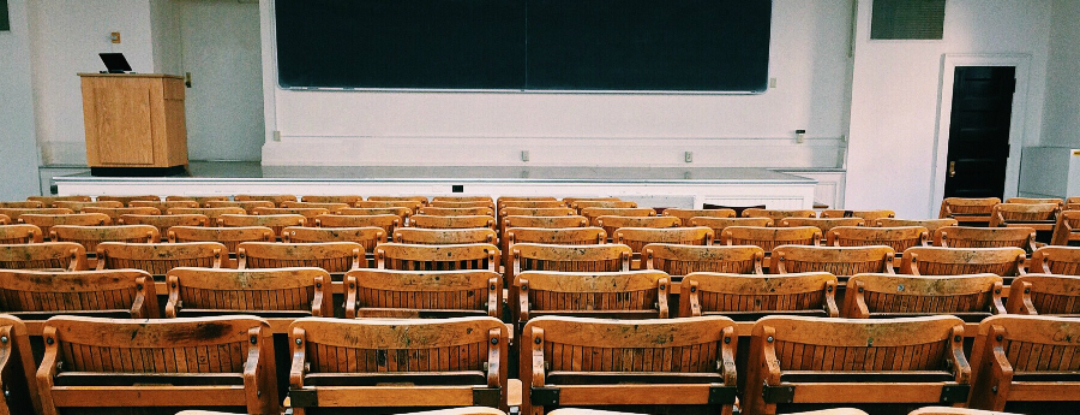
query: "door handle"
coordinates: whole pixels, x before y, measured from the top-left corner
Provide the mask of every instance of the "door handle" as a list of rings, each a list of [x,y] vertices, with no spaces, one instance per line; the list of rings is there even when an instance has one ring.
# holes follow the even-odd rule
[[[956,163],[955,161],[951,161],[950,163],[949,161],[948,172],[948,177],[952,178],[955,177],[956,173]]]

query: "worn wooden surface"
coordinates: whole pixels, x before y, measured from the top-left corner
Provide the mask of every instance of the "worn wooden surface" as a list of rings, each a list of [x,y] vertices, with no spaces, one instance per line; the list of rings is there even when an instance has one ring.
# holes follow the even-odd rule
[[[533,209],[540,208],[563,208],[570,209],[565,203],[557,200],[503,200],[500,198],[497,205],[499,212],[507,208],[529,208]]]
[[[58,201],[66,201],[89,202],[93,200],[90,196],[82,195],[73,195],[69,196],[31,196],[27,197],[27,201],[38,201],[43,203],[45,207],[51,208],[55,208],[54,203]]]
[[[512,216],[535,216],[546,217],[569,216],[577,215],[579,213],[574,209],[562,206],[556,207],[542,207],[538,208],[524,207],[517,207],[510,206],[499,209],[499,218],[506,218]]]
[[[768,256],[774,248],[783,245],[804,245],[819,246],[822,238],[821,232],[818,228],[809,226],[784,228],[774,227],[728,226],[720,233],[722,245],[755,245],[761,247]]]
[[[615,244],[624,244],[632,248],[633,254],[631,269],[642,269],[648,267],[643,263],[647,261],[644,251],[644,246],[655,243],[666,243],[684,245],[696,245],[705,246],[712,245],[715,234],[711,228],[703,227],[661,228],[627,227],[620,227],[615,232],[613,240]],[[671,219],[678,219],[673,217]]]
[[[214,269],[179,267],[169,271],[167,276],[168,300],[165,309],[166,318],[174,318],[189,315],[204,316],[208,315],[249,314],[267,318],[287,316],[294,317],[304,316],[333,317],[333,309],[330,273],[318,268],[289,268],[246,270]]]
[[[1039,274],[1028,274],[1015,279],[1011,287],[1007,307],[1009,314],[1030,315],[1052,315],[1075,316],[1080,315],[1080,277],[1074,276]]]
[[[1064,206],[1065,202],[1062,198],[1041,198],[1019,197],[1013,197],[1005,200],[1005,203],[1014,204],[1056,204],[1060,206]]]
[[[682,226],[690,226],[690,220],[695,217],[731,218],[735,218],[736,216],[735,211],[731,209],[695,209],[669,208],[663,211],[662,216],[670,216],[679,218],[681,222]]]
[[[718,236],[722,233],[724,229],[731,226],[772,227],[775,223],[771,218],[724,218],[702,217],[693,217],[687,226],[704,226],[712,228]]]
[[[456,208],[452,207],[421,207],[418,213],[422,215],[441,216],[470,216],[481,215],[494,217],[494,210],[489,207],[460,207]]]
[[[895,218],[895,212],[891,210],[848,210],[826,209],[821,212],[819,216],[822,218],[859,218],[863,219],[868,223],[872,223],[878,219]]]
[[[352,227],[381,227],[387,236],[392,235],[394,231],[404,223],[404,219],[407,215],[400,215],[396,213],[390,214],[385,213],[379,214],[374,213],[370,215],[357,214],[355,215],[321,215],[315,219],[316,225],[323,228]],[[346,211],[367,210],[362,208],[351,208],[340,211],[342,212]],[[370,209],[376,211],[383,209]]]
[[[426,205],[426,202],[423,202],[415,200],[387,200],[385,201],[369,200],[367,201],[358,201],[353,204],[354,208],[380,209],[391,208],[405,208],[410,210],[410,214],[416,214],[421,207]],[[343,214],[349,214],[351,213],[340,212]]]
[[[253,210],[255,215],[299,215],[305,218],[305,226],[313,227],[316,226],[315,219],[316,218],[322,215],[331,214],[330,210],[323,208],[264,208],[260,207]]]
[[[219,226],[228,227],[240,227],[261,226],[270,228],[274,230],[276,236],[280,238],[284,228],[292,226],[305,226],[307,220],[304,216],[296,214],[249,215],[224,214],[219,217]]]
[[[586,200],[579,199],[568,202],[570,207],[579,211],[584,215],[583,210],[591,208],[600,208],[633,209],[638,207],[636,202],[616,200]]]
[[[603,215],[596,218],[593,223],[602,228],[615,239],[617,229],[622,228],[677,228],[682,224],[679,218],[668,216],[654,216],[644,217]]]
[[[646,208],[628,207],[624,208],[606,207],[587,207],[579,210],[579,214],[589,219],[591,225],[597,226],[596,220],[601,216],[618,216],[641,217],[655,216],[656,214],[652,208]],[[612,202],[615,203],[622,203],[620,202]]]
[[[74,271],[87,269],[87,261],[86,250],[83,245],[72,242],[44,242],[46,243],[15,245],[0,245],[0,269],[44,269]]]
[[[942,203],[939,218],[951,218],[965,224],[971,223],[982,224],[988,224],[994,206],[1001,203],[1000,198],[966,198],[951,197],[943,199]]]
[[[497,235],[494,229],[486,228],[440,229],[406,228],[400,228],[394,231],[393,241],[399,243],[436,245],[482,243],[493,244],[497,243]]]
[[[492,210],[492,212],[496,212],[496,207],[495,202],[489,199],[487,200],[459,201],[446,200],[432,200],[429,205],[430,207],[441,208],[488,208]],[[439,199],[439,197],[434,198]]]
[[[133,205],[132,202],[139,201],[161,202],[161,198],[156,195],[119,196],[102,195],[97,197],[97,201],[117,201],[128,207],[135,207],[138,205]]]
[[[37,209],[46,207],[43,202],[39,201],[12,201],[0,202],[0,208],[32,209]]]
[[[498,318],[502,317],[503,297],[503,284],[501,275],[496,272],[481,270],[435,271],[378,270],[351,270],[345,277],[345,318],[368,315],[421,316],[428,313],[443,317],[482,315]]]
[[[1051,245],[1059,245],[1064,246],[1069,244],[1074,241],[1080,241],[1080,210],[1065,210],[1059,215],[1055,225],[1051,241]]]
[[[427,205],[429,201],[428,197],[424,196],[374,196],[369,196],[366,201],[379,202],[393,202],[404,201],[417,202],[423,205]]]
[[[285,194],[281,195],[262,195],[238,194],[233,197],[234,200],[239,202],[254,201],[267,201],[272,203],[276,206],[281,206],[283,202],[292,201],[297,201],[297,197],[294,195],[289,195]]]
[[[166,196],[165,201],[193,201],[198,203],[199,207],[205,207],[207,202],[212,201],[228,201],[228,196],[221,195],[207,196],[177,196]]]
[[[813,210],[804,209],[790,210],[762,209],[760,208],[748,208],[743,210],[741,216],[749,218],[754,217],[763,217],[773,219],[775,222],[785,218],[799,217],[804,218],[813,218],[817,217],[817,213]]]
[[[320,267],[331,273],[342,273],[366,266],[364,246],[354,242],[287,243],[255,242],[242,242],[238,248],[238,269],[257,268]]]
[[[827,246],[850,247],[880,245],[889,246],[898,253],[902,253],[911,247],[928,245],[930,241],[930,234],[926,228],[919,226],[881,227],[856,227],[843,226],[834,228],[827,233]]]
[[[382,227],[368,226],[366,227],[343,227],[325,228],[291,227],[284,228],[282,232],[284,242],[289,243],[345,242],[354,242],[363,246],[365,252],[373,252],[377,245],[387,240],[385,231]]]
[[[126,214],[143,215],[160,215],[161,211],[156,208],[150,207],[128,207],[120,208],[98,207],[86,207],[81,210],[82,213],[100,213],[109,216],[115,224],[121,216]]]
[[[103,226],[112,224],[112,220],[108,215],[97,213],[82,213],[80,214],[25,214],[20,216],[20,221],[24,223],[34,225],[39,227],[44,235],[48,235],[52,226],[59,225],[94,226]]]
[[[138,224],[149,225],[157,227],[161,235],[168,235],[168,231],[175,226],[186,226],[207,227],[209,224],[209,218],[204,215],[195,214],[155,215],[147,215],[125,214],[119,218],[118,224],[125,225]]]
[[[494,217],[487,215],[447,216],[418,215],[410,217],[410,226],[421,228],[438,229],[473,228],[478,228],[485,227],[494,229],[495,223]]]
[[[243,201],[209,201],[204,205],[209,208],[220,208],[231,207],[244,209],[244,214],[253,215],[256,208],[273,208],[277,206],[273,201],[256,200],[247,200]]]
[[[225,245],[228,254],[236,254],[239,244],[245,242],[274,242],[275,234],[272,228],[259,226],[226,228],[216,227],[199,227],[177,226],[170,228],[168,236],[169,242],[173,243],[188,242],[216,242]],[[230,263],[229,267],[236,267]]]
[[[71,214],[75,213],[72,209],[64,208],[34,208],[30,209],[18,208],[0,208],[0,214],[8,218],[9,223],[15,223],[19,221],[21,215],[26,214],[37,214],[52,215]]]
[[[955,315],[979,320],[990,315],[1006,313],[1002,298],[1003,279],[995,274],[981,274],[950,276],[919,276],[871,273],[853,275],[848,282],[843,316],[849,318],[878,318],[920,315]]]
[[[0,225],[4,225],[11,224],[11,219],[9,216],[0,214]]]
[[[291,209],[295,208],[308,209],[325,209],[332,213],[334,213],[342,209],[347,209],[352,207],[351,203],[341,202],[312,202],[308,201],[298,202],[294,202],[287,201],[282,204],[282,208]]]
[[[764,277],[751,275],[703,272],[696,272],[684,276],[680,288],[680,317],[708,315],[725,315],[733,318],[742,315],[752,321],[761,315],[771,314],[800,313],[816,314],[822,317],[838,317],[840,312],[835,301],[837,280],[834,275],[823,272],[798,273]]]
[[[153,275],[164,275],[170,270],[177,267],[190,267],[221,268],[223,257],[227,255],[227,249],[223,244],[214,242],[160,243],[127,243],[105,242],[98,245],[97,250],[97,270],[114,269],[140,269],[148,272]]]
[[[974,379],[970,404],[973,408],[1003,411],[1007,402],[1026,401],[1076,401],[1080,387],[1080,379],[1075,375],[1080,369],[1080,359],[1063,357],[1080,355],[1080,319],[1040,316],[1001,315],[987,318],[980,324],[971,355]],[[1036,375],[1057,375],[1059,380],[1040,380]]]
[[[956,219],[948,218],[917,220],[888,218],[882,218],[869,223],[871,226],[882,227],[895,227],[918,226],[926,228],[932,235],[937,229],[948,226],[958,226],[959,223]]]
[[[126,269],[122,270],[61,272],[43,271],[24,271],[8,270],[0,271],[0,307],[3,311],[26,319],[32,335],[41,335],[44,320],[51,316],[67,314],[78,314],[117,318],[160,318],[156,288],[151,274],[140,270]]]
[[[172,208],[198,208],[202,206],[198,202],[193,200],[185,201],[167,201],[135,200],[128,203],[129,207],[149,207],[158,209],[163,214]]]
[[[92,202],[70,201],[56,201],[52,204],[57,208],[66,208],[71,210],[76,213],[81,213],[82,209],[90,207],[117,208],[121,208],[124,207],[123,203],[115,201]]]
[[[301,197],[301,201],[307,203],[344,203],[351,206],[355,202],[363,200],[363,197],[359,195],[308,195]]]
[[[607,240],[607,234],[601,227],[573,227],[559,228],[537,227],[520,227],[514,226],[506,229],[505,236],[509,244],[528,243],[573,245],[604,244]]]
[[[516,243],[512,248],[513,262],[513,275],[517,275],[524,271],[565,271],[600,272],[629,271],[629,267],[632,251],[630,247],[620,244],[590,245],[555,245],[528,243]]]
[[[0,344],[0,376],[4,393],[0,400],[0,413],[9,414],[41,414],[41,409],[35,373],[36,369],[28,331],[22,320],[12,315],[0,314],[0,336],[3,340]]]
[[[1052,246],[1044,246],[1034,252],[1031,256],[1031,260],[1028,265],[1028,272],[1037,273],[1072,275],[1080,275],[1080,247]]]
[[[990,273],[1005,277],[1017,276],[1025,272],[1023,266],[1026,256],[1024,250],[1017,248],[953,248],[931,247],[914,247],[908,249],[905,253],[898,271],[903,274],[926,275],[952,275]]]
[[[845,277],[861,273],[893,273],[893,260],[895,253],[891,247],[884,246],[838,247],[824,247],[785,245],[774,248],[770,266],[770,273],[780,274],[794,272],[828,272],[838,276]]]
[[[233,215],[243,215],[247,214],[245,209],[237,207],[223,207],[221,208],[170,208],[167,212],[168,215],[186,214],[198,214],[206,216],[210,221],[207,226],[216,227],[220,226],[219,221],[222,215],[230,214]]]
[[[650,271],[609,272],[598,273],[578,272],[527,271],[516,275],[511,292],[516,293],[517,297],[508,299],[516,327],[521,328],[533,317],[550,315],[577,316],[595,318],[642,319],[669,318],[668,298],[671,287],[670,279],[665,272],[648,270]]]
[[[58,242],[74,242],[82,244],[88,252],[96,252],[98,244],[105,242],[154,243],[160,242],[160,233],[156,227],[149,225],[129,225],[95,226],[55,225],[50,230],[50,240]]]
[[[989,225],[991,227],[1018,226],[1025,226],[1040,230],[1050,231],[1057,222],[1057,217],[1061,211],[1061,205],[1054,203],[1036,203],[1032,204],[1020,203],[1002,203],[994,206],[991,215]]]
[[[1025,227],[994,228],[972,227],[957,227],[939,228],[934,234],[934,245],[943,247],[964,248],[999,247],[1015,247],[1023,249],[1028,252],[1034,252],[1036,248],[1035,243],[1036,233],[1034,229]]]
[[[823,235],[828,235],[829,231],[837,227],[858,227],[866,225],[866,220],[859,218],[842,218],[787,218],[781,219],[776,226],[785,227],[810,226],[816,227],[822,231]]]
[[[642,258],[646,269],[656,269],[678,277],[695,272],[715,272],[745,274],[763,274],[762,263],[764,252],[759,246],[698,246],[663,243],[649,243],[642,248]]]
[[[0,225],[0,244],[18,244],[39,243],[43,242],[43,237],[42,230],[37,226],[29,224],[16,224],[12,225]]]
[[[379,246],[376,250],[377,268],[382,269],[390,269],[424,271],[447,270],[486,270],[497,272],[499,263],[500,251],[495,245],[489,244],[422,245],[412,244],[386,243]]]

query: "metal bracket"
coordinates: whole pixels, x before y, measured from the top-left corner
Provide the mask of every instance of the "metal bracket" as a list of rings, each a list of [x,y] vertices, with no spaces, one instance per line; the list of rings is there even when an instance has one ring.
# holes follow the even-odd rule
[[[719,385],[717,386],[711,386],[709,390],[708,404],[713,405],[728,405],[736,403],[737,390],[737,386],[727,386]]]
[[[501,393],[500,388],[473,388],[473,406],[480,406],[496,408],[500,406]]]
[[[763,398],[766,403],[792,403],[795,392],[795,386],[776,386],[764,385],[763,390]]]
[[[943,385],[939,402],[946,404],[967,403],[971,388],[970,385]]]
[[[531,387],[530,401],[533,406],[558,406],[560,401],[560,392],[559,388],[553,387]]]
[[[291,389],[288,393],[292,407],[318,407],[318,399],[317,392],[314,390]]]

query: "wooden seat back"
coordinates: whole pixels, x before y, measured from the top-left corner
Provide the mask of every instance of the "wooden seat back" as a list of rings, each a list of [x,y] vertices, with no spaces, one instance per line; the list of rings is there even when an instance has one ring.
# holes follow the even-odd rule
[[[207,226],[214,227],[221,227],[219,219],[224,215],[246,215],[247,213],[243,208],[235,207],[223,207],[221,208],[171,208],[167,211],[167,215],[198,214],[206,216],[209,220]]]
[[[572,272],[528,271],[516,275],[512,291],[519,297],[507,299],[512,304],[514,321],[517,328],[521,328],[532,318],[544,316],[573,316],[594,318],[633,319],[664,319],[670,316],[668,301],[671,284],[668,275],[660,271],[649,270],[645,271],[613,272],[602,273]]]
[[[214,242],[162,243],[128,243],[106,242],[98,245],[97,250],[98,257],[97,264],[97,270],[114,269],[140,269],[155,275],[164,276],[170,270],[177,267],[191,267],[218,268],[222,267],[223,255],[227,255],[227,248],[222,244]]]
[[[240,243],[247,242],[272,242],[276,239],[273,229],[259,226],[253,227],[238,227],[232,228],[175,226],[169,229],[168,237],[169,243],[197,242],[215,242],[223,244],[226,248],[227,254],[235,256]]]
[[[670,216],[679,218],[681,222],[681,226],[690,226],[690,220],[695,217],[731,218],[735,218],[737,213],[732,209],[694,209],[668,208],[663,211],[662,216]]]
[[[282,204],[282,208],[289,209],[327,209],[331,214],[343,209],[353,208],[350,203],[340,202],[315,202],[303,201],[301,202],[285,202]]]
[[[939,218],[952,218],[963,224],[988,224],[993,210],[993,207],[1001,203],[1001,199],[995,197],[987,198],[970,198],[950,197],[944,199],[942,202]]]
[[[566,228],[585,227],[589,226],[589,220],[583,216],[572,215],[556,216],[537,216],[512,215],[508,216],[500,216],[504,230],[514,227],[521,228]]]
[[[776,274],[810,272],[827,272],[840,277],[841,281],[846,281],[847,277],[862,273],[893,273],[893,260],[896,252],[890,247],[884,246],[836,247],[825,247],[786,245],[774,248],[769,272]]]
[[[850,218],[785,218],[780,220],[777,226],[782,227],[787,227],[810,226],[816,227],[821,230],[822,234],[827,236],[832,229],[839,227],[861,227],[866,225],[866,221],[862,218],[852,217]]]
[[[0,269],[31,269],[54,270],[74,271],[87,269],[87,261],[86,250],[83,245],[72,242],[43,242],[45,243],[28,244],[0,245]]]
[[[1019,197],[1013,197],[1005,200],[1005,203],[1014,204],[1046,204],[1050,203],[1059,205],[1060,206],[1064,206],[1065,202],[1062,198],[1041,198]]]
[[[386,241],[387,237],[383,228],[375,227],[321,228],[298,227],[288,227],[283,230],[283,241],[287,243],[308,243],[331,242],[354,242],[363,246],[365,252],[373,252],[377,245]]]
[[[817,217],[817,213],[815,211],[807,209],[783,210],[755,208],[748,208],[743,210],[741,216],[749,218],[754,217],[763,217],[772,219],[775,221],[779,221],[785,218],[813,218]]]
[[[406,207],[380,207],[368,208],[352,207],[350,208],[340,209],[334,212],[334,216],[363,216],[386,215],[392,215],[396,216],[400,219],[402,224],[404,224],[406,218],[410,217],[414,212],[413,209]]]
[[[859,218],[863,219],[868,223],[872,223],[878,219],[895,218],[895,212],[891,210],[846,210],[826,209],[821,212],[819,216],[821,218]]]
[[[835,299],[838,280],[833,274],[816,272],[763,276],[724,273],[696,272],[684,276],[680,288],[680,317],[693,317],[705,315],[723,315],[738,321],[754,321],[766,315],[791,314],[826,317],[839,317],[839,311]]]
[[[125,196],[119,196],[103,195],[96,198],[97,202],[114,201],[121,202],[126,207],[133,207],[132,202],[137,201],[145,201],[160,202],[161,198],[156,195],[147,195]]]
[[[878,219],[870,223],[871,226],[880,227],[897,227],[920,226],[926,228],[931,235],[939,228],[950,226],[958,226],[959,222],[955,219],[951,218],[916,220],[887,218]]]
[[[9,216],[0,214],[0,225],[6,225],[11,224],[11,219]]]
[[[91,226],[57,225],[51,228],[49,241],[64,242],[74,242],[82,244],[88,252],[97,252],[97,247],[101,242],[149,243],[160,243],[160,233],[156,227],[149,225],[129,225]]]
[[[298,319],[289,328],[293,362],[290,374],[290,394],[295,415],[304,415],[310,407],[454,407],[479,405],[504,408],[507,404],[508,373],[507,368],[509,333],[507,327],[497,319],[489,317],[467,317],[435,320],[420,319],[400,320],[364,319],[360,320]]]
[[[395,214],[375,214],[371,215],[321,215],[315,219],[316,225],[322,228],[357,227],[377,227],[382,228],[384,232],[388,236],[392,235],[394,231],[404,223],[404,216],[400,216]]]
[[[520,207],[509,206],[499,209],[499,217],[504,218],[512,216],[539,216],[546,217],[569,216],[577,215],[578,213],[575,209],[563,206],[534,208],[530,207]]]
[[[557,197],[549,196],[499,196],[496,200],[497,204],[501,204],[505,202],[517,202],[522,201],[526,202],[533,201],[558,201]]]
[[[261,242],[242,242],[238,248],[238,269],[262,268],[319,267],[331,273],[343,273],[366,266],[365,251],[362,245],[354,242],[285,243]]]
[[[809,226],[784,228],[772,227],[731,226],[724,228],[721,234],[721,245],[755,245],[761,247],[769,256],[773,249],[782,245],[802,245],[819,246],[822,238],[821,232],[818,228]]]
[[[27,328],[23,322],[17,317],[5,314],[0,314],[0,338],[6,339],[0,345],[0,387],[4,392],[0,397],[0,413],[7,414],[42,414],[35,375],[36,367]]]
[[[204,215],[195,214],[179,215],[147,215],[123,214],[117,222],[120,225],[128,225],[141,224],[154,226],[159,229],[161,235],[168,235],[168,231],[174,226],[186,226],[207,227],[209,224],[209,218]]]
[[[287,268],[242,270],[177,267],[167,273],[168,301],[165,307],[165,316],[168,318],[239,314],[248,314],[266,318],[295,318],[307,316],[324,317],[333,317],[331,277],[326,271],[318,268]]]
[[[56,315],[78,315],[103,317],[145,319],[159,317],[158,300],[152,276],[145,271],[130,269],[120,270],[57,272],[14,270],[0,270],[0,310],[27,320],[39,322]],[[40,334],[39,326],[36,334]]]
[[[301,201],[307,203],[343,203],[352,206],[353,203],[363,200],[363,197],[358,195],[307,195],[301,197]]]
[[[675,281],[685,275],[696,272],[716,272],[742,274],[763,274],[762,263],[764,252],[759,246],[724,246],[718,245],[702,246],[686,245],[666,243],[649,243],[642,248],[642,259],[645,269],[653,269],[662,271],[670,275]]]
[[[694,217],[693,217],[687,226],[704,226],[712,228],[717,235],[721,235],[724,229],[730,226],[742,226],[765,227],[769,227],[773,226],[775,222],[769,218],[745,218],[741,217],[735,218]]]
[[[557,200],[527,200],[503,201],[501,197],[497,205],[498,210],[500,213],[503,209],[510,208],[526,208],[530,209],[545,208],[558,208],[573,209],[567,207],[565,203]]]
[[[253,210],[255,215],[275,216],[282,215],[298,215],[304,217],[305,219],[303,226],[316,227],[315,220],[318,216],[323,215],[330,214],[330,210],[323,208],[264,208],[260,207]]]
[[[410,226],[420,228],[441,229],[480,228],[485,227],[494,229],[495,221],[493,217],[488,215],[446,216],[418,215],[410,217]]]
[[[370,200],[366,201],[358,201],[353,204],[354,208],[380,209],[393,208],[406,208],[410,210],[411,214],[417,213],[421,206],[425,206],[427,202],[415,201],[417,200],[381,201]],[[343,214],[348,214],[350,213],[339,212]]]
[[[419,203],[422,205],[426,205],[429,203],[429,199],[425,196],[369,196],[367,201],[372,202],[412,202]]]
[[[366,269],[351,271],[345,277],[345,318],[367,317],[398,318],[436,318],[475,316],[487,316],[502,319],[502,296],[503,284],[501,275],[495,272],[483,270],[435,271],[378,270]]]
[[[235,208],[240,208],[244,210],[244,214],[253,215],[256,208],[274,208],[278,205],[271,201],[257,200],[248,200],[246,201],[210,201],[206,202],[206,207],[211,208],[224,208],[228,207]]]
[[[941,247],[964,248],[997,247],[1014,247],[1023,249],[1028,252],[1035,252],[1035,241],[1036,233],[1034,229],[1023,227],[997,228],[961,227],[941,227],[934,233],[934,244]]]
[[[536,227],[511,227],[506,230],[506,238],[510,245],[517,243],[527,243],[573,245],[581,245],[604,244],[607,240],[607,234],[601,227],[574,227],[558,228]]]
[[[593,222],[595,226],[601,227],[614,239],[616,230],[622,228],[677,228],[682,224],[679,218],[668,216],[652,216],[644,217],[604,215],[596,218]]]
[[[0,225],[0,244],[20,244],[39,243],[43,242],[42,230],[38,226],[27,224],[15,224],[13,225]]]
[[[1009,298],[1007,304],[1008,314],[1031,315],[1057,315],[1074,317],[1080,315],[1080,277],[1074,276],[1037,274],[1028,274],[1015,279],[1010,287]]]
[[[437,202],[489,202],[494,203],[492,196],[434,196],[431,200],[432,203]]]
[[[683,245],[692,245],[707,246],[712,245],[715,235],[713,229],[706,227],[664,228],[630,227],[620,227],[615,232],[613,239],[614,243],[627,245],[632,249],[634,257],[639,260],[631,264],[633,269],[639,269],[647,267],[641,263],[645,262],[644,246],[655,243],[665,243]]]
[[[620,244],[588,245],[557,245],[526,243],[515,243],[512,248],[513,275],[517,275],[524,271],[557,271],[580,272],[624,272],[630,270],[631,247]]]
[[[112,219],[106,215],[98,213],[84,213],[80,214],[26,214],[20,216],[20,222],[37,226],[41,231],[43,235],[48,235],[52,226],[59,225],[94,226],[103,226],[112,224]]]
[[[281,206],[285,202],[291,201],[294,202],[298,200],[295,195],[257,195],[239,194],[233,196],[233,200],[240,202],[253,201],[267,201],[272,203],[276,206]]]
[[[206,203],[210,201],[228,201],[228,196],[221,195],[207,196],[197,196],[177,195],[172,196],[166,196],[165,201],[193,201],[198,203],[199,207],[206,207]]]
[[[456,209],[467,208],[488,208],[495,212],[496,206],[494,202],[489,200],[461,201],[433,200],[429,206],[436,208],[452,208]]]
[[[272,335],[268,322],[257,318],[237,316],[162,320],[124,320],[61,316],[50,319],[44,327],[45,354],[37,379],[44,414],[65,413],[67,407],[93,408],[104,413],[150,407],[211,407],[246,410],[250,414],[270,415],[279,413]]]
[[[414,228],[398,228],[393,235],[393,241],[398,243],[439,245],[481,243],[493,244],[497,243],[497,234],[493,229],[489,228],[434,229]]]
[[[962,405],[967,399],[967,387],[970,383],[971,368],[963,352],[964,322],[956,317],[940,316],[878,320],[826,319],[792,316],[768,316],[758,321],[753,328],[747,366],[750,370],[746,382],[744,410],[753,414],[775,414],[780,408],[785,412],[797,410],[797,404],[826,404],[887,403],[892,405],[945,403]]]
[[[827,233],[827,245],[839,247],[849,247],[882,245],[891,247],[895,252],[902,253],[912,247],[929,245],[930,235],[926,228],[919,226],[887,227],[853,227],[844,226],[834,228]]]
[[[1062,356],[1080,356],[1080,346],[1075,339],[1080,339],[1080,319],[1058,317],[1014,315],[1001,315],[988,318],[980,323],[972,350],[973,382],[970,406],[975,408],[1000,411],[1005,409],[1007,403],[1030,402],[1054,402],[1053,409],[1075,406],[1077,388],[1080,387],[1080,360],[1074,358],[1066,359]]]
[[[588,207],[580,210],[579,214],[588,218],[592,226],[597,226],[597,219],[602,216],[646,217],[655,216],[656,214],[652,208],[645,208],[629,207],[625,208],[593,207]]]
[[[162,215],[172,208],[197,208],[201,207],[197,201],[160,201],[136,200],[129,203],[129,207],[146,207],[158,209]]]
[[[40,201],[7,201],[3,202],[0,202],[0,208],[32,209],[37,209],[45,207],[44,203]]]
[[[159,215],[162,213],[157,208],[149,207],[129,207],[119,208],[97,207],[86,207],[81,210],[82,213],[99,213],[104,214],[110,217],[114,223],[117,223],[121,216],[129,214],[136,215]]]
[[[1022,226],[1030,227],[1039,230],[1051,231],[1056,223],[1062,207],[1055,203],[1036,203],[1032,204],[1022,203],[1004,203],[994,206],[989,224],[990,227]]]
[[[560,200],[564,202],[568,205],[578,201],[621,201],[620,197],[594,196],[584,196],[582,197],[564,197]]]
[[[31,196],[27,197],[27,201],[38,201],[43,203],[46,208],[55,208],[54,202],[59,201],[67,201],[90,202],[92,201],[91,196],[81,195],[73,195],[71,196]]]
[[[677,408],[682,413],[703,407],[708,408],[708,413],[731,413],[737,382],[735,355],[738,340],[733,321],[724,317],[710,316],[683,319],[626,321],[561,317],[541,317],[530,320],[522,331],[520,361],[522,385],[522,414],[539,415],[561,407],[610,407],[623,408],[640,407],[647,413],[666,406]]]
[[[637,202],[616,200],[576,200],[569,203],[570,207],[581,212],[585,209],[592,208],[602,208],[631,209],[638,208]]]
[[[492,208],[484,207],[465,207],[461,208],[439,207],[422,207],[419,211],[419,215],[440,216],[487,216],[494,217],[494,211]]]
[[[273,229],[277,237],[281,238],[282,232],[284,228],[292,226],[305,226],[307,221],[304,216],[296,214],[250,215],[242,215],[227,214],[219,216],[219,226],[226,227],[240,227],[261,226]]]
[[[844,318],[889,318],[925,315],[954,315],[967,321],[976,322],[991,315],[1002,314],[1006,311],[1002,301],[1003,279],[995,274],[981,274],[950,276],[918,276],[872,273],[852,275],[846,290]]]
[[[497,272],[501,253],[495,245],[489,244],[424,245],[392,243],[378,245],[376,252],[376,260],[378,269],[389,269],[419,271],[465,270],[484,270]]]
[[[66,208],[34,208],[30,209],[18,208],[0,208],[0,215],[7,217],[9,223],[17,223],[20,219],[21,215],[28,214],[55,215],[69,215],[75,213],[73,210]]]
[[[1035,251],[1032,255],[1027,268],[1028,272],[1048,274],[1071,275],[1080,276],[1080,247],[1050,246],[1045,246]]]
[[[1064,246],[1069,245],[1073,245],[1080,240],[1080,210],[1065,210],[1059,215],[1055,225],[1052,238],[1050,244]]]
[[[1023,264],[1026,258],[1024,250],[1017,248],[953,248],[931,247],[913,247],[904,252],[899,272],[903,274],[922,275],[956,275],[986,273],[990,273],[1005,277],[1010,277],[1024,274]],[[1011,282],[1011,278],[1006,278],[1006,286]]]
[[[82,213],[82,210],[86,208],[123,208],[124,206],[123,202],[113,201],[87,202],[68,201],[56,201],[52,204],[58,208],[66,208],[71,210],[75,213]]]

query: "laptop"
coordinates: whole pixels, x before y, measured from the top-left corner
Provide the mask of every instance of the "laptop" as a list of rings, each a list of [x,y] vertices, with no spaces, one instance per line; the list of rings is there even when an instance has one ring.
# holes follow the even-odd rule
[[[108,73],[124,73],[132,71],[132,69],[128,62],[122,53],[100,53],[99,55],[106,67]]]

